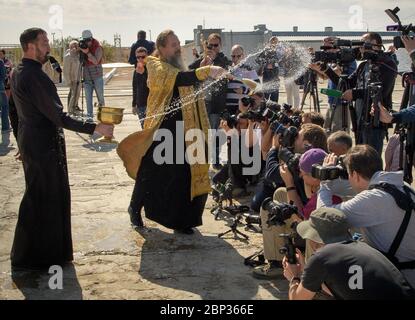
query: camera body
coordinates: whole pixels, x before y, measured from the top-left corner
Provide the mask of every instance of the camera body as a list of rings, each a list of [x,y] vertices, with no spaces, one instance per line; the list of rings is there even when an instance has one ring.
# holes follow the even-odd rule
[[[402,37],[403,36],[409,36],[410,32],[415,33],[415,28],[412,24],[406,25],[402,25],[400,19],[397,14],[400,10],[400,8],[396,6],[393,10],[389,9],[385,10],[386,14],[398,25],[388,26],[386,30],[389,31],[396,31],[401,32]],[[393,38],[394,47],[397,49],[401,48],[405,48],[400,35]],[[414,39],[414,35],[409,38]]]
[[[346,168],[344,164],[344,156],[339,158],[337,164],[334,166],[329,166],[323,167],[322,165],[314,164],[312,167],[312,174],[311,172],[312,177],[321,180],[319,181],[335,180],[340,178],[341,179],[348,179],[348,173]]]
[[[90,39],[81,39],[79,42],[79,47],[82,49],[88,49],[88,41],[89,43]]]
[[[297,207],[291,204],[281,203],[275,203],[272,198],[268,198],[263,201],[262,205],[262,209],[268,211],[269,217],[267,222],[268,226],[278,226],[285,225],[285,221],[291,218],[292,214],[298,214],[298,210]]]
[[[287,258],[287,262],[290,264],[295,264],[297,263],[296,252],[296,247],[294,243],[294,235],[290,234],[280,234],[279,236],[284,239],[284,246],[279,250],[280,254],[285,255]]]
[[[318,51],[315,52],[315,59],[313,60],[325,63],[336,63],[341,65],[348,64],[352,62],[357,59],[358,55],[358,48],[341,48],[340,51],[336,52],[328,52],[324,50]],[[336,49],[334,46],[333,48],[329,48],[332,49]]]
[[[229,111],[225,111],[220,115],[220,119],[221,119],[227,122],[228,127],[232,129],[236,128],[238,124],[238,119],[236,115],[233,115],[228,112]]]

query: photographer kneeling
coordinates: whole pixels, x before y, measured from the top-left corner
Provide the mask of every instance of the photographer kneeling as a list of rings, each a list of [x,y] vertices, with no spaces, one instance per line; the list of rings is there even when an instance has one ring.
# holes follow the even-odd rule
[[[315,252],[306,264],[301,253],[297,248],[296,264],[289,264],[287,257],[283,259],[284,275],[289,282],[289,300],[312,300],[318,292],[322,291],[338,300],[409,299],[415,299],[414,291],[396,267],[377,250],[360,241],[353,241],[349,231],[349,227],[346,216],[343,212],[330,208],[322,208],[311,213],[310,220],[299,223],[296,230],[302,238],[308,241]]]
[[[402,272],[412,287],[415,287],[415,219],[412,217],[415,197],[413,188],[403,182],[403,172],[388,172],[382,171],[383,166],[382,159],[375,149],[368,145],[358,145],[349,151],[343,161],[347,169],[350,184],[357,195],[352,199],[337,205],[333,205],[332,197],[334,193],[341,196],[338,192],[334,190],[335,181],[323,181],[318,192],[318,207],[333,207],[344,212],[351,227],[361,228],[367,243],[385,254]],[[330,155],[322,166],[329,167],[337,163],[336,155]]]
[[[274,195],[274,203],[269,199],[265,200],[261,210],[261,217],[264,248],[264,256],[268,261],[267,265],[258,267],[253,270],[253,277],[260,278],[270,279],[279,277],[281,273],[281,263],[283,256],[279,250],[284,245],[284,241],[279,235],[292,233],[294,227],[293,223],[302,221],[304,219],[308,219],[310,213],[316,209],[317,201],[317,192],[320,184],[319,180],[312,177],[311,173],[313,165],[318,164],[322,164],[327,154],[323,149],[312,149],[305,152],[301,157],[299,163],[300,176],[303,180],[306,194],[308,201],[304,204],[294,185],[294,179],[292,174],[286,165],[280,166],[280,174],[287,188],[279,188]],[[290,202],[295,205],[297,212],[284,221],[284,224],[280,223],[279,225],[270,222],[279,210],[283,212],[284,205]],[[339,197],[333,196],[333,202],[338,203],[342,201]],[[277,218],[277,222],[281,220]]]

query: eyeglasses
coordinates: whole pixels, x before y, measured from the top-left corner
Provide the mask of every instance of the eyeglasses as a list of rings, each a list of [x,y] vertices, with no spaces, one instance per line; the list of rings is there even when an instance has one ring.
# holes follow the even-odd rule
[[[211,50],[214,48],[217,48],[221,45],[217,44],[208,44],[207,47],[210,51]]]
[[[135,58],[140,59],[144,59],[147,57],[145,56],[138,56]]]
[[[242,57],[242,55],[231,55],[232,58],[235,59],[233,58],[238,58],[238,59]]]

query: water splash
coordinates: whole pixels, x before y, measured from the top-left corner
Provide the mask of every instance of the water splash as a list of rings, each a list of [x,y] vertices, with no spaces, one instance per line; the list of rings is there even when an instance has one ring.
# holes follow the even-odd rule
[[[279,42],[275,47],[271,48],[267,47],[259,50],[255,53],[249,55],[237,65],[230,68],[228,74],[233,75],[237,69],[246,66],[254,70],[258,70],[263,66],[270,63],[278,65],[280,69],[279,76],[264,83],[258,84],[258,89],[265,93],[275,90],[276,87],[279,87],[280,82],[279,78],[283,78],[287,82],[292,82],[302,76],[311,62],[311,57],[306,48],[295,43],[285,42]],[[202,94],[214,94],[220,91],[223,81],[227,76],[225,75],[218,80],[204,82],[193,94],[184,97],[172,102],[167,108],[160,105],[158,109],[164,109],[163,112],[144,118],[143,120],[152,119],[152,123],[156,118],[164,116],[166,117],[174,115],[176,111],[183,109],[189,106]]]

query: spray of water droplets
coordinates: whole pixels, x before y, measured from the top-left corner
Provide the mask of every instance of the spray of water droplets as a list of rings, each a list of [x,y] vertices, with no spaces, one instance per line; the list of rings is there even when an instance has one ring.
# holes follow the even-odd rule
[[[254,53],[249,55],[237,65],[230,68],[228,73],[232,75],[237,69],[243,66],[247,66],[253,70],[258,70],[263,66],[267,64],[273,64],[278,65],[280,72],[278,76],[264,83],[258,85],[258,89],[265,93],[275,90],[280,85],[280,78],[284,78],[286,82],[292,82],[303,75],[311,61],[311,57],[307,49],[297,44],[288,42],[281,42],[272,48],[263,48]],[[193,94],[183,97],[171,103],[168,107],[164,106],[158,106],[165,111],[145,118],[145,120],[150,119],[155,119],[162,116],[166,117],[174,115],[176,111],[188,107],[202,94],[214,94],[222,89],[223,80],[226,76],[214,81],[207,81],[198,89]]]

